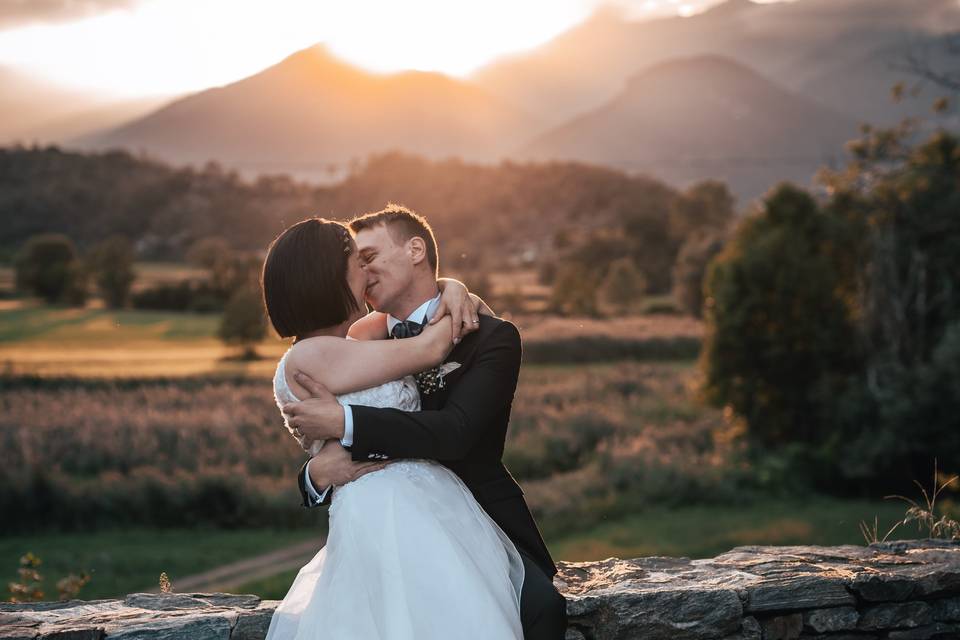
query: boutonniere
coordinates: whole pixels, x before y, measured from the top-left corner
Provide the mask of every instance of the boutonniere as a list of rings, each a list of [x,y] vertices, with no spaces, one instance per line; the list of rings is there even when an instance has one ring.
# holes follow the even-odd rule
[[[429,394],[446,387],[445,376],[461,366],[459,362],[448,362],[441,365],[415,375],[416,382],[419,389],[422,394]]]

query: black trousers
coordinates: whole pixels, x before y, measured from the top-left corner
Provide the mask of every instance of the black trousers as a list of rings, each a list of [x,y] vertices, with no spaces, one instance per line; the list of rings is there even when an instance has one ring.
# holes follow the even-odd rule
[[[564,597],[557,591],[552,582],[524,550],[517,547],[523,562],[525,574],[521,594],[521,621],[525,640],[564,640],[567,625],[566,601]]]

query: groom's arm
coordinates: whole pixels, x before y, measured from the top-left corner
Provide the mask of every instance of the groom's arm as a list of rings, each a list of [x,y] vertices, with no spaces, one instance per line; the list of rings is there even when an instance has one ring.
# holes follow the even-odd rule
[[[324,461],[315,461],[313,457],[304,463],[298,475],[298,482],[303,500],[303,506],[311,507],[329,504],[333,487],[333,483],[318,487],[311,479],[310,468],[311,463],[323,465]],[[349,450],[352,444],[352,412],[347,408],[344,412],[344,436],[339,440],[342,446]]]
[[[304,507],[314,507],[329,503],[331,490],[334,485],[341,486],[366,474],[384,468],[385,462],[353,462],[351,455],[337,440],[331,440],[326,442],[319,452],[302,466],[298,475],[298,483]]]
[[[409,412],[393,409],[352,405],[353,433],[352,457],[354,461],[399,458],[425,458],[439,460],[457,460],[463,458],[491,424],[496,424],[499,418],[510,409],[517,385],[522,350],[519,332],[511,322],[500,322],[479,347],[473,362],[464,372],[448,396],[443,409]]]

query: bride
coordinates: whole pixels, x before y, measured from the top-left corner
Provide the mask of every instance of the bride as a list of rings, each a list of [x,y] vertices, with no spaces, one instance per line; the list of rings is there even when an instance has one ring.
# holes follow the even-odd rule
[[[426,459],[408,459],[371,464],[360,477],[334,490],[326,545],[301,569],[271,620],[266,640],[339,639],[522,639],[519,605],[524,566],[514,544],[481,507],[461,479],[444,465]],[[371,340],[386,335],[384,314],[363,315],[362,302],[368,279],[349,230],[340,223],[314,218],[292,225],[272,242],[263,266],[264,298],[270,320],[280,337],[295,337],[293,345],[280,359],[274,380],[275,397],[279,406],[310,396],[293,378],[294,372],[303,371],[335,393],[340,403],[419,411],[420,399],[413,375],[441,364],[453,346],[450,318],[425,327],[420,335],[402,340]],[[465,293],[460,285],[448,283],[444,295]],[[322,443],[300,441],[314,456]]]

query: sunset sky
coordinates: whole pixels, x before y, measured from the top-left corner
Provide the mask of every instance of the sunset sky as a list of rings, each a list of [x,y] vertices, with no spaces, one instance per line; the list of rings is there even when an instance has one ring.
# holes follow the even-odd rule
[[[0,3],[0,65],[29,75],[34,79],[120,97],[179,94],[228,83],[272,65],[297,50],[323,41],[339,57],[373,71],[387,72],[405,69],[435,70],[463,76],[499,56],[535,47],[587,17],[600,6],[602,0],[268,0],[5,0]],[[619,0],[615,3],[632,16],[693,15],[720,0]]]

